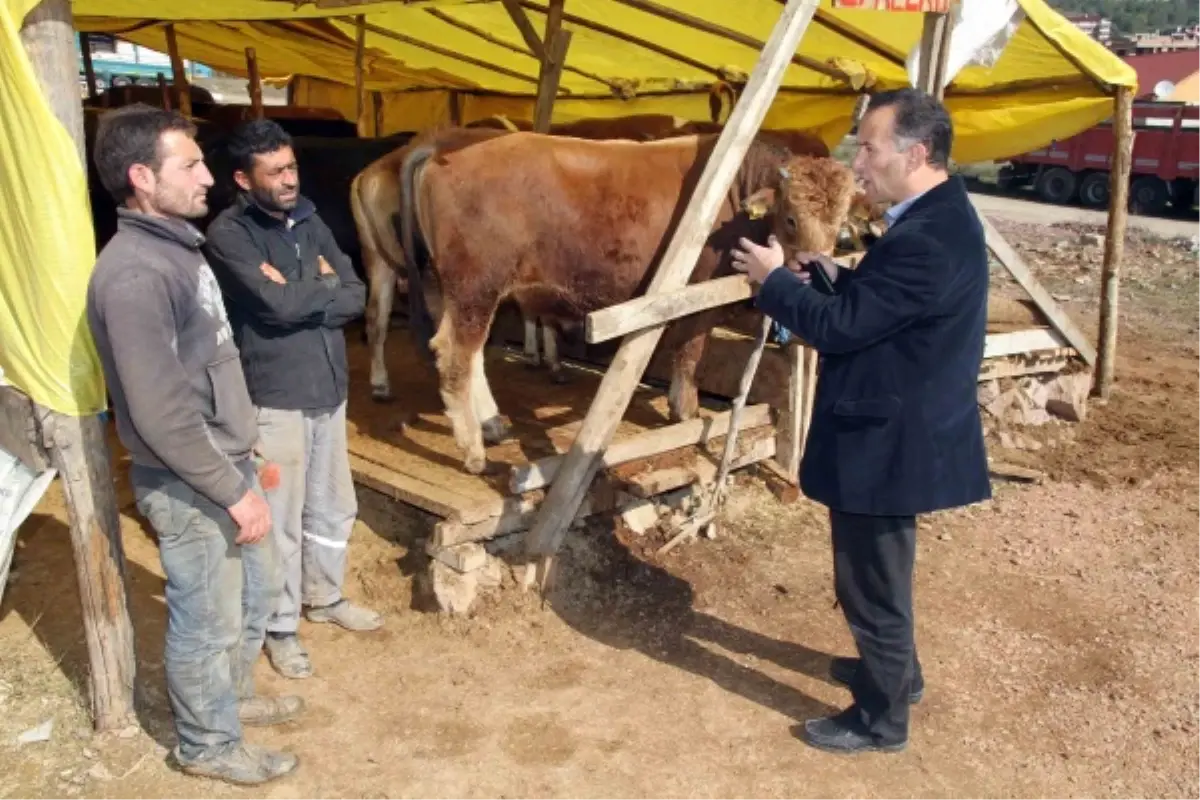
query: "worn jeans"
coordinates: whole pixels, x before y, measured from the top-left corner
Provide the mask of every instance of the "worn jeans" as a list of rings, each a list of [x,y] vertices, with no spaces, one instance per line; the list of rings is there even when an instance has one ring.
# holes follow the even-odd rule
[[[280,467],[280,485],[268,495],[283,582],[276,607],[267,628],[274,633],[296,633],[302,605],[321,606],[337,602],[342,596],[348,542],[357,514],[357,500],[350,470],[346,422],[346,402],[332,408],[304,410],[259,408],[258,418],[262,455]]]
[[[165,652],[167,687],[179,742],[176,754],[182,764],[210,759],[242,739],[237,700],[254,695],[253,666],[263,646],[267,620],[278,590],[277,557],[270,535],[254,545],[235,544],[238,528],[228,511],[197,492],[170,471],[134,465],[130,473],[138,508],[158,534],[161,563],[167,577],[165,596],[168,617]],[[252,461],[246,460],[237,465],[261,494]]]

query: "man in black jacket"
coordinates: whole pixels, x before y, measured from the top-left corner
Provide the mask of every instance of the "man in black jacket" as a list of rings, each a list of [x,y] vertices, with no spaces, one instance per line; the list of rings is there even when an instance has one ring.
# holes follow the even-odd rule
[[[307,678],[313,673],[311,663],[296,634],[301,606],[307,606],[306,617],[312,622],[334,622],[351,631],[373,630],[381,625],[379,614],[348,602],[342,595],[347,543],[358,511],[349,465],[345,416],[348,376],[343,326],[364,312],[366,290],[310,200],[299,193],[299,176],[290,137],[272,120],[247,122],[232,135],[228,145],[240,198],[209,225],[207,252],[226,299],[250,394],[258,409],[258,426],[265,455],[280,466],[280,486],[270,496],[275,542],[279,550],[282,588],[276,610],[269,621],[266,648],[274,669],[289,678]]]
[[[761,286],[757,306],[819,352],[821,359],[812,420],[801,471],[801,486],[806,495],[830,508],[836,592],[861,658],[834,658],[831,676],[851,689],[854,705],[836,716],[805,722],[803,739],[815,747],[841,751],[900,750],[908,743],[909,705],[920,700],[925,685],[914,645],[912,589],[917,515],[986,500],[991,494],[976,388],[984,347],[987,309],[988,271],[984,231],[960,180],[946,173],[953,135],[949,115],[938,101],[919,91],[908,89],[874,95],[860,126],[854,168],[872,202],[890,202],[887,233],[875,243],[855,270],[841,270],[825,256],[801,253],[789,269],[777,241],[761,247],[744,239],[734,259]],[[832,281],[832,294],[817,290],[808,271],[821,268]]]

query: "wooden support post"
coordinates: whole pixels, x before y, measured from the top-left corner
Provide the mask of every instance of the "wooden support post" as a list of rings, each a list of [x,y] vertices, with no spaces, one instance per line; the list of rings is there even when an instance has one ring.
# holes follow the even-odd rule
[[[613,444],[603,453],[601,467],[610,468],[638,459],[705,442],[728,434],[732,412],[723,412],[707,418],[697,418],[661,428],[653,429]],[[514,468],[510,475],[509,490],[513,495],[540,489],[552,483],[565,459],[565,455],[553,455],[523,466]],[[739,430],[760,427],[770,423],[770,407],[764,403],[746,408],[739,422]]]
[[[502,4],[519,31],[530,50],[540,62],[545,61],[546,55],[542,40],[538,36],[535,29],[518,0],[502,0]],[[561,13],[559,19],[561,25]]]
[[[804,347],[806,360],[804,386],[803,417],[801,425],[801,438],[800,455],[802,459],[805,448],[805,444],[811,424],[815,401],[815,394],[818,376],[819,354],[815,348]]]
[[[364,137],[367,127],[365,118],[367,109],[364,67],[366,26],[364,14],[360,14],[355,17],[356,35],[355,64],[356,112],[355,120],[359,137]]]
[[[264,118],[262,83],[257,61],[256,49],[248,46],[245,50],[248,78],[247,85],[251,108],[252,117],[260,120]]]
[[[564,0],[550,0],[543,46],[543,57],[540,62],[538,90],[534,113],[534,131],[540,133],[548,133],[551,124],[553,108],[572,35],[571,31],[561,29]]]
[[[172,107],[170,92],[164,73],[158,71],[156,79],[160,94],[160,102],[163,110],[169,111]]]
[[[792,484],[798,484],[800,460],[804,434],[805,362],[806,349],[801,343],[797,342],[785,347],[789,372],[789,381],[786,407],[781,410],[777,423],[775,459],[780,468],[783,477]]]
[[[1119,321],[1118,309],[1120,272],[1123,258],[1128,212],[1129,185],[1134,135],[1132,120],[1133,92],[1127,87],[1118,87],[1114,103],[1113,131],[1115,140],[1110,172],[1110,202],[1103,263],[1099,333],[1100,343],[1099,358],[1093,390],[1099,397],[1108,398],[1114,377]]]
[[[943,85],[952,29],[952,22],[948,13],[934,12],[925,12],[923,21],[924,25],[920,52],[917,88],[941,100],[945,94]]]
[[[72,417],[30,404],[33,423],[64,486],[77,573],[90,669],[90,705],[94,726],[101,731],[127,726],[134,713],[135,658],[134,639],[125,589],[125,563],[120,534],[118,508],[103,424],[98,416]],[[74,140],[81,170],[85,165],[82,108],[79,96],[72,13],[69,0],[43,0],[26,16],[19,36],[52,111]]]
[[[788,0],[754,69],[745,90],[718,139],[646,294],[675,290],[686,283],[734,177],[778,89],[783,76],[821,0]],[[539,580],[544,591],[551,564],[548,557],[558,550],[638,383],[662,335],[663,327],[655,327],[626,336],[604,377],[578,435],[564,461],[526,541],[527,550],[544,557],[539,566]]]
[[[601,343],[651,326],[660,325],[697,312],[741,301],[754,296],[754,290],[747,278],[739,274],[687,286],[673,292],[643,296],[588,314],[585,321],[585,339],[590,344]]]
[[[183,115],[190,118],[192,114],[192,108],[190,88],[185,72],[183,60],[179,51],[175,28],[173,23],[168,23],[166,27],[166,36],[173,75],[172,81],[176,96],[176,106]]]
[[[91,50],[90,39],[88,33],[79,33],[79,40],[80,51],[84,67],[87,93],[89,100],[95,100],[98,95],[97,85]]]

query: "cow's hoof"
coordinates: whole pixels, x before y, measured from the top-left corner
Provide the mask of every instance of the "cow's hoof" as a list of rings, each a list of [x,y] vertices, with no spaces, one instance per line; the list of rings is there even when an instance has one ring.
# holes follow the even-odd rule
[[[525,363],[525,368],[532,371],[538,370],[542,369],[543,365],[540,359],[533,359],[527,357]]]
[[[506,423],[502,418],[497,416],[482,423],[482,431],[484,442],[489,445],[497,444],[509,438],[512,429],[510,424]]]
[[[570,375],[565,369],[559,368],[559,369],[551,371],[551,381],[557,385],[565,385],[571,383],[572,379]]]
[[[390,387],[384,386],[372,386],[372,399],[377,402],[387,402],[393,399]]]
[[[470,456],[464,462],[464,468],[467,473],[474,475],[480,475],[485,472],[487,465],[486,457],[481,456]]]

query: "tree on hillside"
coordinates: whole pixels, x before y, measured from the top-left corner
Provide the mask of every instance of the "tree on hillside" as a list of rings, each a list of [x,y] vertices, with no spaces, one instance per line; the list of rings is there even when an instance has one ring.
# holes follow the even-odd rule
[[[1048,0],[1049,4],[1059,12],[1075,12],[1099,14],[1112,20],[1114,32],[1127,35],[1200,23],[1200,11],[1195,0]]]

